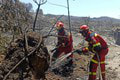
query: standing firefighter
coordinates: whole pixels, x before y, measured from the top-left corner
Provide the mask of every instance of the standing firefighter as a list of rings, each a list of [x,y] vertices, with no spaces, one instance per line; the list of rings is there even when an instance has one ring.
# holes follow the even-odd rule
[[[84,38],[85,36],[85,39],[88,43],[88,47],[85,47],[80,50],[76,50],[75,52],[80,53],[85,53],[89,51],[93,52],[94,53],[95,53],[94,57],[91,59],[89,69],[89,79],[87,80],[95,80],[96,78],[96,72],[98,65],[99,61],[100,62],[100,66],[99,70],[101,70],[101,74],[99,75],[102,75],[102,80],[105,80],[105,57],[108,52],[108,47],[106,41],[98,34],[89,30],[89,27],[87,25],[84,25],[80,26],[80,33],[81,33]]]
[[[73,48],[73,44],[71,43],[73,43],[72,36],[71,34],[68,35],[64,28],[64,26],[63,22],[60,21],[56,23],[56,27],[58,31],[58,40],[57,44],[56,48],[57,46],[56,50],[53,55],[53,60],[56,60],[62,53],[67,54],[71,52]],[[67,56],[68,63],[67,63],[64,65],[70,68],[72,66],[73,62],[72,57],[73,59],[73,54],[71,54],[68,58]]]

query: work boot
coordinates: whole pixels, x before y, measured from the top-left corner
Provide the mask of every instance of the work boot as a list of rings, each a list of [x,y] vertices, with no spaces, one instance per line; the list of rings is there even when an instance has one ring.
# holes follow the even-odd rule
[[[73,71],[73,60],[71,59],[68,63],[68,65],[67,65],[70,73],[74,72]]]
[[[59,75],[59,70],[60,69],[56,68],[51,71],[55,72],[53,73],[57,75],[58,73]]]
[[[69,74],[73,72],[73,65],[72,67],[73,63],[72,59],[70,60],[66,63],[66,64],[62,66],[62,70],[63,69],[61,73],[62,73],[62,76],[67,77],[71,75]]]
[[[71,67],[73,67],[73,60],[72,59],[68,60],[68,62],[64,65],[70,68]]]
[[[70,74],[68,67],[66,65],[66,68],[65,66],[61,72],[61,74],[63,77],[67,77],[71,75]]]

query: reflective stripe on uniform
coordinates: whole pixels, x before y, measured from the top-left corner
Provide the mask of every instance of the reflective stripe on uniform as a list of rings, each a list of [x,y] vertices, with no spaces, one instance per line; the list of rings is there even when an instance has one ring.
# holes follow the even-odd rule
[[[98,64],[98,61],[97,61],[93,59],[91,61],[94,63]]]
[[[92,62],[96,64],[98,64],[98,61],[93,59],[91,59]],[[103,61],[99,62],[102,64],[105,64],[105,62]]]
[[[96,75],[96,72],[89,72],[89,75]],[[104,72],[101,73],[104,74],[105,74],[105,70]]]
[[[94,47],[102,45],[99,43],[97,43],[92,46]]]
[[[89,75],[96,75],[96,72],[89,72]]]
[[[95,33],[95,37],[99,36],[97,35],[99,34]]]
[[[104,64],[105,64],[105,61],[102,61],[99,63]]]

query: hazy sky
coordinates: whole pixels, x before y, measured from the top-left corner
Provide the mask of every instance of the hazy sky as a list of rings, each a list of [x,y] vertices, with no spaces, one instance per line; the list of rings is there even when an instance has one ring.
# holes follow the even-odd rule
[[[69,0],[70,8],[70,14],[73,16],[86,16],[95,17],[106,16],[115,18],[119,18],[120,20],[120,0]],[[46,0],[49,1],[45,4],[41,6],[41,9],[43,9],[43,12],[46,14],[63,14],[67,15],[67,8],[62,7],[58,6],[52,5],[49,3],[53,3],[55,4],[67,6],[67,0]],[[19,0],[26,3],[32,3],[34,11],[35,9],[36,11],[37,5],[32,1],[34,0]],[[40,0],[36,0],[38,1]]]

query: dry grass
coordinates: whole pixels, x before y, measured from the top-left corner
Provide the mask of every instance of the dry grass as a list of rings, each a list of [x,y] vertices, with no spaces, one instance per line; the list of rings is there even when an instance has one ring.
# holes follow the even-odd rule
[[[9,42],[10,42],[10,38],[6,36],[2,35],[2,33],[0,33],[0,55],[5,54],[6,50],[7,47]]]

